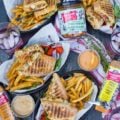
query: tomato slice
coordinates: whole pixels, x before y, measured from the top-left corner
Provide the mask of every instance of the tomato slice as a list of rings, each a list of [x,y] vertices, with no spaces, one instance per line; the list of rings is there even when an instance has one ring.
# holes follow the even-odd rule
[[[49,50],[48,48],[47,55],[52,56],[52,54],[54,50],[54,48],[50,48]]]
[[[64,50],[62,46],[60,46],[56,47],[56,49],[57,53],[62,54]]]
[[[46,117],[44,112],[41,116],[41,119],[39,120],[46,120]]]

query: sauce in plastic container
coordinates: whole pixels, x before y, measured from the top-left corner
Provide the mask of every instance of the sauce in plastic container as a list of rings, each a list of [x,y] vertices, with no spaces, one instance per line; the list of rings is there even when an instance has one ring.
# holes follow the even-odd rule
[[[58,15],[59,22],[60,26],[60,31],[63,36],[67,38],[76,37],[80,36],[82,33],[86,32],[86,26],[85,13],[84,9],[80,3],[81,2],[77,1],[74,0],[74,2],[71,1],[63,2],[64,3],[57,8],[59,8]]]

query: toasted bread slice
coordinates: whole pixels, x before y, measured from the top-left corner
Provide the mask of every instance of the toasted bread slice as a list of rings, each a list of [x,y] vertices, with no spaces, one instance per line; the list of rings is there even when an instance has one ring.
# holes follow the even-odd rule
[[[24,63],[25,61],[29,59],[30,55],[31,57],[33,53],[38,52],[43,53],[44,55],[44,50],[43,49],[40,45],[36,44],[29,46],[24,48],[24,49],[16,51],[15,54],[16,59],[17,58],[20,63]]]
[[[40,10],[45,9],[48,5],[46,1],[47,0],[24,0],[24,4],[23,2],[24,7],[24,11],[28,12]]]
[[[90,23],[94,29],[98,29],[103,25],[104,21],[96,12],[95,13],[92,7],[89,7],[86,11],[87,18]]]
[[[38,19],[43,19],[44,17],[42,16],[49,17],[45,15],[49,15],[47,14],[51,13],[57,10],[56,7],[56,5],[51,5],[53,6],[49,6],[45,9],[39,11],[35,11],[34,14],[37,20]]]
[[[49,101],[41,99],[41,103],[45,112],[46,112],[48,116],[47,115],[48,119],[53,120],[75,120],[75,116],[78,110],[74,107],[71,107],[70,104],[66,103],[55,102],[53,101]]]
[[[50,84],[49,88],[47,92],[48,96],[50,96],[54,99],[55,98],[60,98],[64,100],[67,100],[68,98],[67,93],[64,86],[63,85],[61,81],[61,79],[56,72],[55,74],[54,72],[51,85]]]
[[[56,59],[53,57],[43,54],[39,52],[37,52],[32,55],[31,56],[29,60],[18,70],[19,72],[19,74],[26,76],[34,76],[39,77],[44,76],[52,72],[53,72],[56,62]]]
[[[112,5],[109,1],[101,0],[96,1],[93,5],[94,11],[101,16],[104,20],[106,24],[111,26],[115,23],[115,19],[114,12]]]

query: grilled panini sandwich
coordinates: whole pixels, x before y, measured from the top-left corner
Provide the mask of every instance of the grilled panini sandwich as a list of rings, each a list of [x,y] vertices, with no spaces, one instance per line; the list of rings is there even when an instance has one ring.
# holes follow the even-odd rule
[[[47,0],[24,0],[24,4],[23,2],[24,6],[24,11],[28,12],[40,10],[45,9],[48,5],[46,1]]]
[[[40,45],[36,44],[33,44],[35,45],[32,45],[21,50],[16,51],[15,53],[15,57],[18,58],[19,62],[22,63],[29,59],[29,57],[33,56],[31,55],[37,52],[43,53],[44,55],[44,51],[43,49]]]
[[[104,21],[105,20],[101,19],[101,17],[95,12],[94,11],[92,7],[89,7],[86,11],[86,13],[88,20],[93,27],[94,29],[98,29],[103,25]]]
[[[115,21],[114,13],[113,8],[110,2],[106,0],[97,0],[93,5],[87,8],[86,12],[87,18],[90,23],[94,29],[98,29],[104,25],[106,25],[110,26],[110,27],[114,25]]]
[[[52,57],[39,52],[37,52],[33,54],[30,56],[30,60],[29,58],[27,62],[26,60],[26,63],[22,65],[23,66],[19,68],[18,71],[20,75],[28,76],[32,76],[41,77],[46,75],[54,71],[55,66],[56,62],[56,59]]]
[[[47,96],[49,96],[53,98],[53,99],[56,98],[60,98],[64,100],[67,100],[68,98],[67,93],[62,83],[60,78],[57,73],[54,73],[53,75],[52,82],[49,87],[47,93],[46,92]]]
[[[44,110],[47,114],[48,119],[53,120],[75,120],[75,116],[77,112],[77,109],[73,107],[72,107],[67,103],[63,103],[51,101],[47,101],[42,99],[41,102],[42,105]]]
[[[106,24],[112,26],[115,22],[114,11],[111,3],[107,1],[99,0],[97,1],[93,4],[94,10],[94,11],[102,17]]]
[[[46,18],[46,14],[48,17],[48,14],[53,12],[56,11],[56,6],[54,5],[52,6],[50,6],[45,9],[44,9],[40,11],[35,11],[34,14],[37,20],[38,19],[43,19],[45,16]],[[42,15],[43,17],[43,18],[41,17]]]
[[[49,17],[50,14],[51,14],[57,10],[56,4],[56,0],[47,0],[47,2],[49,6],[46,7],[46,8],[39,11],[35,11],[34,14],[36,18],[37,19],[41,19],[41,20],[46,18]],[[48,14],[49,14],[49,15],[48,15]]]

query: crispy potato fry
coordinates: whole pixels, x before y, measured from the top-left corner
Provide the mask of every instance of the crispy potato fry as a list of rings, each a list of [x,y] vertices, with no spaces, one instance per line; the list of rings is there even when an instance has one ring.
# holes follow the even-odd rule
[[[22,78],[21,74],[20,76],[19,74],[15,80],[14,84],[15,86],[19,84],[19,83]]]
[[[23,81],[35,83],[43,83],[44,82],[43,79],[39,79],[41,78],[37,79],[38,78],[34,79],[36,78],[33,79],[32,77],[28,78],[24,78]]]
[[[15,73],[12,75],[11,73],[9,77],[7,77],[8,79],[8,81],[10,81],[16,78],[17,76],[17,74]]]
[[[74,103],[78,102],[82,100],[91,94],[93,90],[93,85],[88,92],[81,97],[77,99],[72,101]]]
[[[10,88],[10,92],[11,91],[19,90],[25,88],[32,87],[33,84],[30,82],[24,82],[22,83],[21,83],[18,85]]]
[[[68,92],[68,96],[69,96],[71,100],[75,100],[76,98],[76,96],[75,96],[71,93]]]
[[[14,80],[13,78],[10,82],[9,80],[9,87],[12,87],[14,84]]]
[[[68,81],[66,89],[67,90],[74,86],[75,85],[77,81],[76,77],[74,77]]]
[[[80,96],[76,93],[76,92],[74,88],[72,88],[70,89],[73,95],[77,97],[76,98]]]
[[[87,91],[90,89],[91,85],[91,82],[88,78],[86,82],[88,83],[86,83]]]
[[[80,83],[87,77],[85,76],[80,77],[82,76],[78,77],[77,84],[76,82],[75,90],[77,90],[80,85]]]
[[[81,101],[76,104],[78,104],[77,108],[78,106],[78,109],[83,109],[84,107],[84,103],[85,102]]]
[[[80,84],[77,90],[77,93],[81,93],[80,92],[82,88],[82,84]]]
[[[85,87],[83,82],[82,84],[81,95],[82,97],[85,93],[84,88]]]
[[[76,77],[84,76],[84,74],[80,73],[74,73],[73,75]]]
[[[18,61],[15,61],[10,68],[7,74],[8,79],[11,75],[12,74],[15,72],[15,68],[19,65]]]

